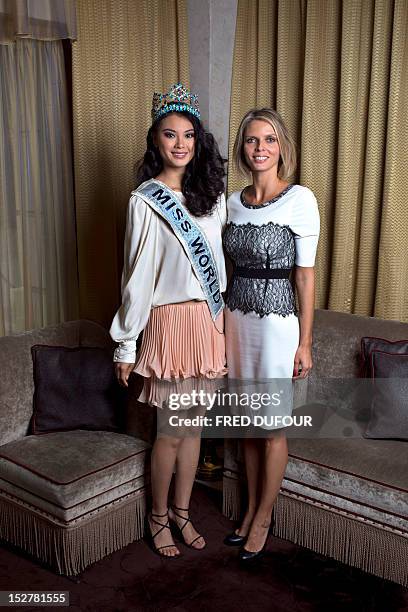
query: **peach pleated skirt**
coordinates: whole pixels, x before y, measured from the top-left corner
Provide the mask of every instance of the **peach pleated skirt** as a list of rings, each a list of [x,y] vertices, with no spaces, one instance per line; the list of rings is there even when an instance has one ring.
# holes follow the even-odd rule
[[[190,393],[194,389],[202,389],[207,392],[213,392],[219,385],[219,379],[226,375],[225,337],[223,331],[223,313],[219,316],[215,325],[212,320],[206,302],[195,301],[161,306],[152,309],[147,325],[143,333],[142,345],[138,354],[134,371],[144,377],[144,386],[139,401],[162,407],[172,393]]]

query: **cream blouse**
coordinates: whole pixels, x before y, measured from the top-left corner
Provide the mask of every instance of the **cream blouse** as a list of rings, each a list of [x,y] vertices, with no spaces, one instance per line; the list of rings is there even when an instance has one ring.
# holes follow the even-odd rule
[[[111,337],[119,344],[114,353],[114,362],[134,363],[136,359],[136,341],[141,331],[145,328],[152,308],[163,305],[193,300],[204,301],[205,296],[184,250],[168,223],[141,198],[136,190],[132,192],[128,207],[124,249],[124,266],[122,276],[122,303],[113,320],[110,330]],[[222,243],[222,232],[226,223],[226,201],[222,193],[214,210],[207,216],[193,218],[206,236],[210,244],[218,270],[221,292],[226,290],[226,274]],[[183,194],[176,192],[181,202],[185,201]]]

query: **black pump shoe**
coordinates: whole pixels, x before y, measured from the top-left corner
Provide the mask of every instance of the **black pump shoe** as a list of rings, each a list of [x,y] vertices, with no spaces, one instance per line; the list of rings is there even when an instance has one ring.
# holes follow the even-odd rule
[[[258,551],[249,551],[242,547],[239,552],[239,561],[245,564],[251,564],[259,560],[264,556],[269,536],[273,528],[275,522],[273,515],[270,526],[269,526],[265,542],[262,548]]]
[[[266,541],[262,549],[258,551],[253,552],[249,551],[244,548],[240,548],[242,549],[239,551],[239,561],[245,564],[250,564],[254,563],[259,560],[264,556],[266,547]]]
[[[230,546],[241,546],[246,542],[247,538],[247,536],[241,536],[234,532],[225,537],[224,542],[225,545]]]
[[[244,537],[239,536],[235,533],[228,536],[224,542],[225,544],[227,539],[235,537],[237,540],[240,539],[240,543],[228,545],[243,545],[239,552],[239,561],[245,564],[251,564],[256,561],[261,559],[264,556],[269,536],[272,532],[275,524],[275,513],[273,509],[271,517],[271,522],[268,528],[268,531],[265,542],[261,550],[253,552],[245,549],[244,545],[247,540],[248,536]]]

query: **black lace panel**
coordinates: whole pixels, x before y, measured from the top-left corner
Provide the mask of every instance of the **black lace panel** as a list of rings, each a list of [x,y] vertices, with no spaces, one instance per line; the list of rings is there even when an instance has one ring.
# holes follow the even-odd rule
[[[235,266],[258,269],[279,268],[292,268],[295,260],[295,247],[294,236],[289,227],[271,222],[263,225],[229,223],[226,228],[223,240],[226,251]],[[231,311],[238,309],[244,313],[255,312],[261,317],[273,313],[285,316],[296,312],[295,300],[291,284],[288,279],[260,279],[243,278],[238,276],[233,278],[228,289],[226,303]]]

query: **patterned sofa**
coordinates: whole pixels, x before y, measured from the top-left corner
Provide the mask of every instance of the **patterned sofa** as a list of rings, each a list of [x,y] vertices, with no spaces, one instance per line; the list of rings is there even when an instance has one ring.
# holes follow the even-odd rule
[[[313,349],[314,368],[308,382],[307,400],[313,402],[316,397],[325,395],[327,402],[335,405],[349,381],[356,383],[357,391],[338,413],[332,410],[317,437],[289,438],[289,462],[275,508],[275,521],[274,534],[371,573],[408,586],[408,441],[366,439],[361,435],[365,425],[361,403],[364,398],[358,390],[356,379],[360,371],[360,340],[363,335],[394,340],[408,338],[408,324],[322,310],[316,310]],[[240,516],[244,470],[238,440],[226,440],[223,485],[223,513],[233,520]],[[329,426],[332,419],[339,420],[335,425]]]
[[[76,321],[0,339],[0,360],[2,376],[0,382],[0,538],[22,549],[63,574],[78,574],[88,565],[141,537],[144,529],[146,490],[145,466],[150,444],[132,435],[134,426],[129,420],[125,433],[80,430],[48,433],[43,435],[27,435],[33,408],[33,372],[30,348],[35,344],[58,346],[111,346],[110,338],[103,328],[89,321]]]

